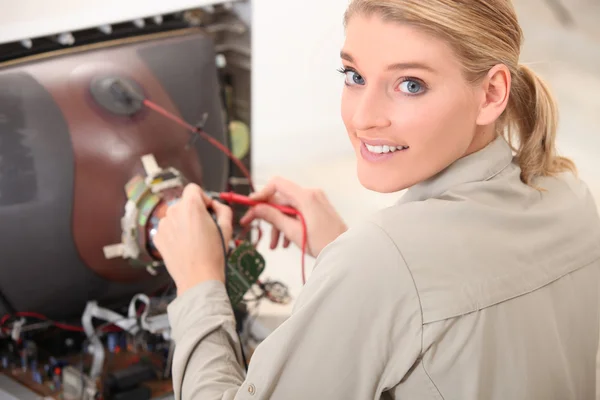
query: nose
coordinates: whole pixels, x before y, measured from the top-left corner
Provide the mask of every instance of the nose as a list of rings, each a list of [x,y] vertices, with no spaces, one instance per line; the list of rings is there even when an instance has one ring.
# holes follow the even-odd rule
[[[385,95],[372,89],[365,88],[360,94],[356,104],[352,118],[353,125],[357,131],[367,131],[371,129],[382,129],[390,126],[391,122],[386,113],[387,104],[386,103]]]

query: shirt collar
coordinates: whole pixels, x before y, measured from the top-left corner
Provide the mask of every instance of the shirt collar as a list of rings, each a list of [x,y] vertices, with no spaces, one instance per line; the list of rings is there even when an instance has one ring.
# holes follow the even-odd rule
[[[456,161],[444,170],[431,178],[415,185],[408,189],[406,193],[401,197],[400,203],[419,201],[438,196],[452,188],[458,185],[471,182],[484,181],[493,177],[502,171],[512,162],[513,154],[510,146],[502,136],[499,136],[483,149],[471,154]]]

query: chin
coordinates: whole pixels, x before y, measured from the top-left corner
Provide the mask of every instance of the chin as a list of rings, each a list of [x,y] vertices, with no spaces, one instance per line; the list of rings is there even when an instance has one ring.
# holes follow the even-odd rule
[[[399,180],[387,177],[382,177],[381,174],[363,173],[362,174],[359,170],[358,175],[358,179],[362,186],[368,190],[383,194],[392,193],[398,192],[405,189],[410,186]]]

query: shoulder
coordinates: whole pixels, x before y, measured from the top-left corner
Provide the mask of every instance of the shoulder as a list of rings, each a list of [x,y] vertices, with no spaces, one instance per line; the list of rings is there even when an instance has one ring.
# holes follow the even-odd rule
[[[331,291],[341,295],[346,298],[358,298],[364,307],[371,305],[377,309],[384,305],[388,305],[394,309],[393,304],[402,304],[420,315],[420,308],[417,292],[412,278],[404,260],[394,241],[382,227],[371,221],[367,221],[351,228],[326,247],[318,256],[313,272],[302,293],[302,297],[309,297],[320,291]]]
[[[372,221],[366,221],[349,229],[326,247],[322,251],[316,261],[315,271],[321,270],[325,273],[352,273],[357,275],[376,274],[385,273],[386,270],[400,270],[405,266],[400,252],[394,241],[382,226]],[[359,265],[370,268],[355,268]]]
[[[388,235],[405,258],[414,250],[419,253],[432,249],[453,251],[454,246],[465,240],[464,244],[488,241],[500,247],[497,234],[503,234],[504,243],[510,242],[520,234],[532,234],[544,228],[556,234],[576,234],[582,231],[600,230],[598,211],[596,202],[587,185],[572,174],[541,178],[534,184],[542,190],[523,184],[520,180],[520,170],[516,168],[507,168],[502,173],[487,181],[471,182],[456,186],[437,196],[421,201],[399,202],[372,215],[369,220]],[[452,243],[453,247],[447,248],[446,243]]]
[[[382,229],[394,242],[414,280],[423,307],[424,323],[463,315],[533,291],[597,259],[600,254],[600,226],[594,201],[585,185],[572,176],[545,178],[539,182],[544,189],[540,191],[520,183],[517,170],[508,170],[491,180],[464,184],[453,188],[436,197],[421,201],[396,204],[373,215],[371,221]]]

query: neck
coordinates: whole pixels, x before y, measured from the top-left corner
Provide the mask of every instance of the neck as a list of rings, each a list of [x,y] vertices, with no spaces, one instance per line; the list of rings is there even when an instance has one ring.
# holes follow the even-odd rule
[[[469,155],[479,151],[488,146],[497,136],[494,126],[488,126],[476,133],[471,143],[468,148],[463,157],[465,157]]]

